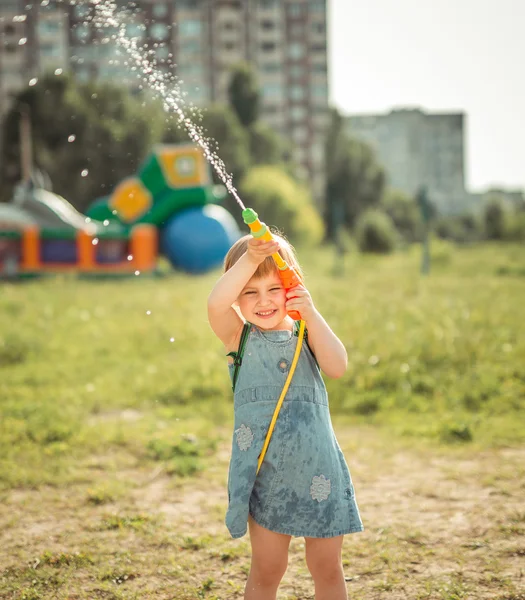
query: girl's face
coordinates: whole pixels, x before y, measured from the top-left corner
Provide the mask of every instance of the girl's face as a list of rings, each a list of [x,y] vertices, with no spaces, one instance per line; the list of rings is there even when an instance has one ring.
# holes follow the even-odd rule
[[[287,318],[285,289],[284,289],[277,273],[273,273],[261,278],[251,278],[246,285],[238,298],[238,306],[244,318],[248,321],[264,329],[270,330],[275,329],[290,329],[289,319]]]

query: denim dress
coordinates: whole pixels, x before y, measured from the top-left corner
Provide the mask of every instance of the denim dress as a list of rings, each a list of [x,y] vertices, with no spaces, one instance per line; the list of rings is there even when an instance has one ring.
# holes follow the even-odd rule
[[[298,338],[291,332],[262,330],[252,324],[248,337],[234,393],[234,428],[228,480],[228,507],[226,517],[226,525],[233,539],[246,535],[248,514],[261,526],[274,532],[301,537],[328,538],[363,530],[350,473],[333,430],[329,410],[327,392],[316,360],[305,341],[288,391],[281,408],[269,446],[260,470],[256,476],[257,463],[272,416],[290,368]],[[230,365],[230,377],[234,366]]]

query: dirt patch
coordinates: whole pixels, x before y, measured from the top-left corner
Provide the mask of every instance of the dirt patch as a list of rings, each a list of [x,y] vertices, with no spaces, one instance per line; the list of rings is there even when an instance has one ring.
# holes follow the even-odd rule
[[[118,474],[118,480],[130,482],[128,488],[116,498],[108,497],[98,504],[91,491],[99,476],[107,482],[107,472],[90,470],[93,481],[66,489],[15,490],[4,494],[1,507],[0,590],[0,598],[136,599],[183,600],[193,598],[240,599],[249,563],[249,541],[230,541],[223,522],[227,499],[225,487],[229,448],[220,446],[208,469],[197,478],[187,480],[170,478],[161,468],[129,468]],[[525,449],[506,449],[480,452],[466,451],[417,450],[385,443],[375,431],[338,428],[338,436],[349,462],[366,531],[346,538],[343,559],[351,599],[519,600],[524,598],[525,512]],[[292,540],[289,568],[278,596],[281,600],[313,600],[313,586],[304,561],[304,541]]]

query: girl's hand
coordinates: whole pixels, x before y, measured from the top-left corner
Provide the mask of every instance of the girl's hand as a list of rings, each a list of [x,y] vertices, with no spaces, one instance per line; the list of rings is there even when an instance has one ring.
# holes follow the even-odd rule
[[[254,238],[252,238],[248,241],[247,250],[247,255],[249,260],[255,264],[259,265],[268,257],[279,251],[279,242],[275,240],[270,241],[266,241]]]
[[[301,318],[306,321],[314,315],[316,311],[311,295],[305,287],[301,285],[298,285],[287,291],[286,296],[287,299],[286,306],[287,311],[296,310],[301,314]]]

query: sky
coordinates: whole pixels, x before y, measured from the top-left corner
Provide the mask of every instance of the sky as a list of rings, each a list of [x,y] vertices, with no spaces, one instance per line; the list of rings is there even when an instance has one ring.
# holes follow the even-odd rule
[[[343,114],[383,113],[400,106],[418,107],[429,112],[463,111],[466,115],[465,128],[465,167],[466,187],[471,191],[481,191],[490,187],[525,188],[525,0],[329,0],[329,69],[331,101]]]

